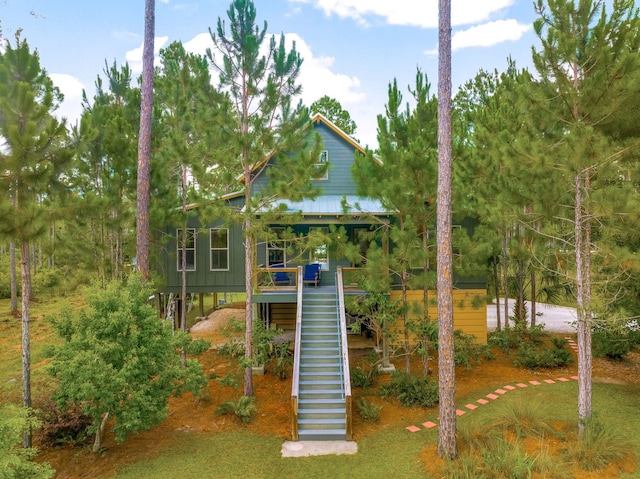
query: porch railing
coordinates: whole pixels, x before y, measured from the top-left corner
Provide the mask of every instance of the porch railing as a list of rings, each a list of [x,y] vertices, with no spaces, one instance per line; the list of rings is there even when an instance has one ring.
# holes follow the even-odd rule
[[[348,352],[348,345],[346,323],[346,318],[344,300],[344,291],[343,268],[338,267],[336,277],[337,284],[338,310],[340,330],[340,342],[343,376],[343,384],[345,400],[346,414],[346,439],[351,441],[353,436],[352,431],[352,398],[349,363]]]
[[[298,441],[298,412],[299,380],[300,366],[301,344],[302,320],[303,288],[303,279],[304,275],[302,266],[298,266],[297,271],[297,304],[295,336],[294,347],[294,355],[293,372],[291,400],[292,408],[292,440]]]
[[[298,270],[302,267],[258,267],[257,272],[258,276],[257,287],[259,291],[295,291],[298,289],[298,285],[301,285],[303,277],[298,275]],[[279,284],[276,280],[276,275],[285,273],[289,276],[289,280],[288,284]]]

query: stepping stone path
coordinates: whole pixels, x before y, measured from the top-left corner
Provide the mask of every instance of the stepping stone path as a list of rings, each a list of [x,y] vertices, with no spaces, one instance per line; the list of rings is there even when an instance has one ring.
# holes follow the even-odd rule
[[[481,405],[485,405],[505,394],[509,391],[526,388],[530,385],[535,386],[539,386],[544,384],[556,384],[556,382],[569,382],[573,380],[577,381],[579,376],[572,376],[569,378],[561,377],[553,379],[544,379],[543,382],[532,380],[528,381],[528,384],[521,382],[514,385],[506,385],[501,388],[497,389],[492,393],[485,395],[489,400],[482,398],[476,400],[477,405],[471,403],[464,406],[467,410],[472,411],[476,409]],[[567,340],[570,346],[577,354],[578,350],[577,345],[573,339],[569,337],[564,338]],[[438,425],[430,420],[421,424],[426,429],[432,429]],[[422,430],[420,427],[413,425],[405,427],[409,432],[417,432]],[[465,415],[467,411],[460,409],[456,409],[456,415],[459,416]]]

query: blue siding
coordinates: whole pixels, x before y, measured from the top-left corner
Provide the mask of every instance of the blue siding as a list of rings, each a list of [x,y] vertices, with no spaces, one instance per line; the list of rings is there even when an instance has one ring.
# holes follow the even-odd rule
[[[324,144],[324,149],[328,151],[330,166],[328,176],[328,180],[320,180],[313,182],[322,189],[322,194],[329,195],[355,195],[356,189],[356,185],[352,178],[351,168],[354,162],[354,155],[355,151],[353,147],[323,123],[315,124],[315,129],[322,136]]]

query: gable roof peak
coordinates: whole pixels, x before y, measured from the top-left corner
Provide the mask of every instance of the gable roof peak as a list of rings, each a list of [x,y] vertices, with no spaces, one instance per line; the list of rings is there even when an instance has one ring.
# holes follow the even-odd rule
[[[312,123],[316,124],[319,123],[323,123],[329,128],[346,141],[353,147],[361,153],[365,155],[365,148],[360,145],[357,141],[350,136],[334,123],[327,118],[321,113],[316,113],[312,115]]]

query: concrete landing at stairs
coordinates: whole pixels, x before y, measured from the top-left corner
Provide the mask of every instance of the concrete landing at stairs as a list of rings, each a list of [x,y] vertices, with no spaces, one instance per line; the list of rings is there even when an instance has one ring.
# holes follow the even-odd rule
[[[355,455],[358,449],[356,441],[284,441],[281,452],[283,457],[303,457],[329,455]]]

